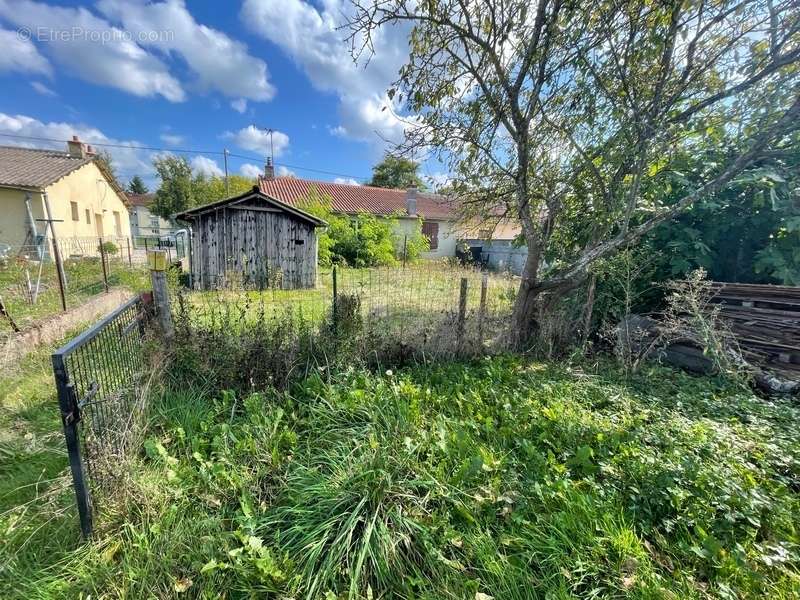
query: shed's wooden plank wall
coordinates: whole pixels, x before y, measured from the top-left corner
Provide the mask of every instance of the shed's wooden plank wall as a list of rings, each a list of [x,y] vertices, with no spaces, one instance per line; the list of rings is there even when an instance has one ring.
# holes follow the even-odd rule
[[[227,278],[238,277],[249,287],[262,288],[276,286],[286,289],[314,287],[316,282],[317,260],[317,242],[314,227],[288,213],[269,207],[263,203],[252,202],[247,204],[223,207],[200,215],[194,219],[193,274],[197,286],[203,289],[210,289],[224,285]]]

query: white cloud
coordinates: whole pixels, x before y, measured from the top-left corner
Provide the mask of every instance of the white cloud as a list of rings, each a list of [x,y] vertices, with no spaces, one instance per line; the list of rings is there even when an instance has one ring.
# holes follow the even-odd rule
[[[259,153],[267,157],[270,153],[270,133],[263,129],[250,125],[235,132],[227,131],[221,135],[222,139],[230,140],[239,147],[248,150]],[[272,134],[272,147],[277,158],[289,145],[289,137],[285,133],[275,130]]]
[[[28,0],[0,0],[0,15],[18,27],[28,28],[52,56],[54,60],[67,68],[79,77],[92,83],[114,87],[137,96],[149,97],[159,95],[173,102],[183,101],[186,97],[182,86],[170,73],[163,62],[126,37],[123,31],[91,13],[86,8],[69,8],[53,6]],[[106,43],[100,38],[103,34],[115,38]],[[67,35],[73,30],[87,33],[74,36]]]
[[[173,52],[179,54],[197,79],[197,85],[204,90],[214,90],[230,97],[239,97],[259,101],[268,101],[275,95],[275,88],[268,80],[267,66],[264,61],[249,54],[247,46],[222,32],[198,23],[187,9],[183,0],[168,0],[164,2],[143,3],[126,0],[100,0],[97,7],[108,18],[122,23],[125,30],[133,32],[152,32],[169,31],[172,35],[146,37],[138,42],[144,47],[153,48],[166,55]]]
[[[49,63],[38,51],[31,41],[21,36],[15,31],[0,29],[0,47],[2,51],[0,55],[0,72],[11,71],[52,75],[52,69]]]
[[[453,179],[450,174],[443,172],[434,172],[434,173],[423,175],[423,178],[432,190],[437,190],[452,183]]]
[[[242,114],[247,110],[247,100],[244,98],[238,98],[240,99],[232,100],[230,104],[233,109]]]
[[[200,155],[193,157],[190,161],[190,165],[193,171],[197,174],[202,174],[211,177],[220,177],[224,176],[224,172],[214,160],[204,156]]]
[[[53,97],[59,96],[56,92],[44,84],[38,81],[31,81],[30,84],[33,89],[38,93],[44,96]]]
[[[276,171],[277,176],[282,177],[294,177],[296,176],[295,172],[283,165],[278,165]]]
[[[11,115],[0,112],[0,131],[17,135],[64,140],[70,139],[77,134],[82,141],[92,144],[111,153],[121,183],[127,182],[133,175],[137,174],[147,179],[149,184],[153,179],[154,171],[152,164],[153,153],[130,147],[104,147],[99,144],[110,144],[126,146],[138,146],[143,144],[135,140],[120,140],[108,136],[98,129],[81,123],[54,122],[46,123],[25,115]],[[66,142],[45,142],[37,140],[26,140],[0,137],[0,143],[25,147],[53,148],[59,150],[66,150]]]
[[[334,179],[334,183],[341,184],[351,185],[355,186],[362,185],[355,179],[353,178],[349,178],[337,177]]]
[[[407,57],[409,26],[386,27],[374,33],[375,54],[366,67],[354,64],[344,39],[346,33],[337,29],[344,15],[353,10],[351,4],[345,0],[325,0],[320,9],[302,0],[245,0],[240,17],[247,27],[282,48],[304,71],[315,88],[324,91],[336,92],[340,100],[339,112],[341,123],[330,130],[335,134],[383,145],[383,140],[401,141],[406,126],[394,113],[398,107],[384,94]]]
[[[182,145],[185,141],[185,137],[180,135],[167,133],[160,134],[160,139],[166,144],[173,147]]]
[[[246,177],[252,178],[256,178],[264,173],[259,166],[251,163],[244,163],[239,169],[241,174]]]
[[[183,0],[172,0],[150,3],[115,0],[100,0],[96,5],[97,14],[84,7],[62,7],[32,0],[0,0],[0,17],[18,27],[28,29],[37,45],[18,37],[15,32],[0,30],[0,45],[4,50],[0,63],[0,70],[21,70],[50,74],[50,64],[37,50],[42,50],[56,62],[80,78],[95,84],[113,87],[134,95],[145,97],[161,96],[173,103],[187,99],[187,89],[219,92],[229,97],[263,101],[271,100],[276,90],[269,80],[266,62],[249,53],[246,45],[217,30],[198,23],[187,9]],[[179,58],[180,68],[189,72],[189,80],[183,83],[169,71]]]

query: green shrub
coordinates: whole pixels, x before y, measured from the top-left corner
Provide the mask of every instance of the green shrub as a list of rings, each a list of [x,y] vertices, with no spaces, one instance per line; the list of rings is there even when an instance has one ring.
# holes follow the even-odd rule
[[[118,246],[114,243],[110,241],[107,241],[102,243],[102,244],[98,246],[98,252],[103,252],[107,255],[113,255],[117,254],[119,250]]]
[[[331,209],[331,200],[312,189],[310,196],[303,206],[303,210],[324,220],[329,224],[325,230],[318,229],[318,259],[321,266],[340,264],[362,268],[366,267],[395,265],[402,257],[405,248],[407,262],[417,260],[422,253],[428,250],[428,240],[421,234],[421,219],[417,219],[408,234],[397,234],[397,216],[377,217],[371,214],[363,213],[352,216],[345,216],[333,213]]]

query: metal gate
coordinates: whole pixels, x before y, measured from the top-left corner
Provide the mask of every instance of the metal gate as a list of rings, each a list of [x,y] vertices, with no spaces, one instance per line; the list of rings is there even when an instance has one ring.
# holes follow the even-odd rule
[[[99,491],[110,488],[119,474],[118,467],[136,437],[138,419],[142,413],[141,385],[145,369],[144,338],[148,312],[146,308],[148,295],[133,297],[93,326],[53,353],[52,361],[63,426],[82,532],[87,538],[92,532],[94,499]]]

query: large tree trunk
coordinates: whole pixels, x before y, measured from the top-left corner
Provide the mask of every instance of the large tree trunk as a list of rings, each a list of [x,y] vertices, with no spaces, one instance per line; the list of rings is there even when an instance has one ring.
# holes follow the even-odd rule
[[[512,347],[519,349],[525,347],[538,331],[538,322],[539,306],[538,301],[539,291],[537,287],[540,256],[539,251],[532,251],[530,247],[521,275],[521,281],[513,309],[511,322],[510,341]]]

